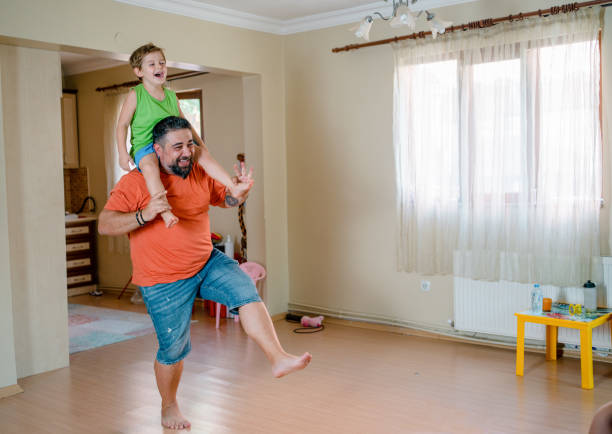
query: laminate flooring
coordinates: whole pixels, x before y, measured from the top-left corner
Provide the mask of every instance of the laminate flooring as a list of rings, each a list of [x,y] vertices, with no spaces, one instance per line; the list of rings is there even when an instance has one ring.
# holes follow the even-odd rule
[[[308,369],[280,379],[273,379],[267,360],[256,344],[247,338],[238,323],[224,319],[219,330],[214,328],[214,319],[205,315],[199,306],[192,329],[192,352],[187,358],[178,397],[182,412],[192,421],[192,433],[401,433],[424,432],[467,433],[585,433],[597,408],[612,399],[612,364],[595,362],[595,390],[583,390],[580,386],[580,360],[567,358],[548,363],[542,354],[530,353],[525,354],[525,377],[515,376],[515,351],[416,336],[330,324],[321,333],[297,334],[291,332],[297,325],[281,320],[274,323],[280,339],[287,351],[298,354],[309,350],[314,356]],[[24,393],[0,400],[0,433],[151,433],[176,432],[161,428],[159,412],[160,399],[155,385],[152,365],[157,346],[154,334],[71,355],[69,368],[20,379]],[[128,295],[119,301],[114,294],[98,298],[86,296],[72,297],[70,302],[144,312],[144,307],[130,304]]]

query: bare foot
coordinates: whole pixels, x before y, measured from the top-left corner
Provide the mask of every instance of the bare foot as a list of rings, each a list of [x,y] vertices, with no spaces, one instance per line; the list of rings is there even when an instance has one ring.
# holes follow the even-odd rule
[[[180,220],[170,211],[166,211],[161,214],[167,228],[170,228],[176,224]]]
[[[296,371],[303,369],[311,362],[312,356],[310,353],[306,352],[300,357],[289,355],[285,358],[282,359],[273,366],[273,375],[277,378],[279,378]]]
[[[161,422],[164,427],[177,430],[186,429],[190,428],[191,426],[190,422],[182,415],[176,402],[174,403],[162,408],[161,415]]]

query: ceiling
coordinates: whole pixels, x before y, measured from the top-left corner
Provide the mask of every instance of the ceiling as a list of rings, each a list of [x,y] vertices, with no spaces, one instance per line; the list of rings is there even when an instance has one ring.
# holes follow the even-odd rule
[[[289,34],[358,22],[376,10],[389,16],[392,8],[390,2],[366,0],[114,0],[119,2],[169,13],[187,16],[205,21],[210,21],[233,26],[277,34]],[[73,75],[126,64],[126,61],[90,55],[62,52],[61,59],[63,75]],[[411,7],[416,10],[430,9],[470,2],[477,0],[419,0]]]
[[[84,73],[102,69],[104,69],[126,64],[126,62],[109,58],[98,57],[90,55],[80,54],[68,52],[60,52],[62,71],[62,75],[66,76]]]
[[[392,9],[392,1],[350,0],[114,0],[119,2],[203,20],[275,34],[290,34],[357,22],[374,11],[379,11],[389,15]],[[438,8],[478,0],[418,0],[411,8],[417,10]]]
[[[305,17],[317,14],[324,13],[346,9],[373,3],[372,0],[263,0],[194,0],[195,2],[200,3],[204,6],[209,5],[225,8],[231,10],[238,11],[282,21]]]

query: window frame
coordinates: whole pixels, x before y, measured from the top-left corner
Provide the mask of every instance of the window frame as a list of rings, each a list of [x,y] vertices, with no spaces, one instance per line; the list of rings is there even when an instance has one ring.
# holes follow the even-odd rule
[[[178,100],[187,99],[195,99],[199,100],[200,112],[200,131],[201,139],[205,142],[204,138],[205,136],[204,124],[203,113],[203,106],[202,89],[190,89],[192,90],[177,91],[176,94]]]

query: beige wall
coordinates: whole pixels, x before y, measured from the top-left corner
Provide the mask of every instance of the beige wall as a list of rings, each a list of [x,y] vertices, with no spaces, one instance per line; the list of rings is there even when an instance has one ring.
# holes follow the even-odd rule
[[[12,291],[9,243],[9,231],[7,211],[7,194],[6,173],[4,169],[6,165],[4,133],[2,116],[0,116],[0,169],[0,214],[0,336],[0,388],[17,384],[14,337]],[[2,85],[2,63],[0,60],[0,114],[3,110]]]
[[[285,41],[287,90],[287,141],[290,277],[290,306],[357,317],[442,328],[448,327],[447,320],[453,317],[452,277],[425,277],[431,281],[431,292],[421,292],[419,288],[422,276],[397,272],[395,246],[395,186],[392,135],[392,83],[393,65],[392,48],[388,45],[337,54],[331,52],[332,48],[357,42],[348,30],[350,25],[288,36]],[[481,1],[435,10],[445,19],[460,23],[557,5],[558,1],[541,0]],[[372,28],[371,41],[393,36],[388,27],[377,20]],[[602,244],[607,252],[609,191],[606,187],[606,207],[602,216]],[[611,58],[609,44],[603,55]]]
[[[236,154],[245,152],[244,140],[243,95],[242,76],[222,76],[215,74],[208,74],[191,78],[172,81],[169,86],[176,91],[194,89],[202,89],[204,116],[204,132],[206,145],[215,159],[224,167],[229,174],[233,175],[232,167],[236,160]],[[236,241],[240,235],[240,230],[237,213],[237,209],[223,209],[214,207],[210,209],[211,230],[220,233],[224,236],[230,234],[237,250],[238,245]]]
[[[175,90],[203,89],[204,125],[207,144],[213,156],[231,173],[236,154],[245,151],[245,142],[244,131],[251,127],[245,126],[243,113],[245,101],[241,76],[226,76],[215,73],[170,82],[170,87]],[[99,114],[104,112],[104,93],[94,91],[96,88],[133,80],[134,76],[128,65],[108,69],[65,77],[65,87],[78,90],[78,113],[80,156],[80,165],[88,168],[89,172],[91,192],[95,199],[99,210],[105,205],[107,192],[103,135],[103,117]],[[128,253],[122,254],[109,249],[108,236],[98,236],[99,283],[101,287],[122,288],[131,275],[131,262]],[[236,209],[211,208],[211,229],[224,235],[230,233],[234,240],[239,240],[240,232]],[[258,187],[249,199],[249,210],[256,200],[261,206],[259,210],[261,220],[263,220],[263,200],[258,201],[257,193],[263,189]],[[261,157],[261,140],[258,147],[252,151]],[[251,234],[256,234],[257,230],[254,226]],[[258,178],[259,187],[263,181]],[[264,264],[266,258],[260,258]]]
[[[15,355],[18,378],[68,365],[68,345],[63,187],[61,119],[60,111],[61,79],[59,54],[49,51],[0,45],[0,60],[2,72],[2,110],[3,124],[10,127],[4,129],[5,149],[5,163],[0,170],[6,173],[7,207],[14,331]]]
[[[216,24],[127,5],[110,0],[66,0],[59,2],[48,2],[44,0],[12,0],[3,3],[0,18],[0,39],[6,42],[40,46],[51,49],[77,47],[127,55],[140,44],[153,40],[165,49],[168,59],[191,65],[203,65],[224,70],[261,75],[261,109],[263,161],[263,182],[258,182],[255,188],[265,191],[266,200],[263,206],[265,225],[266,264],[268,272],[268,307],[273,314],[285,311],[287,307],[288,293],[287,210],[286,195],[286,166],[284,101],[285,96],[282,37]]]

